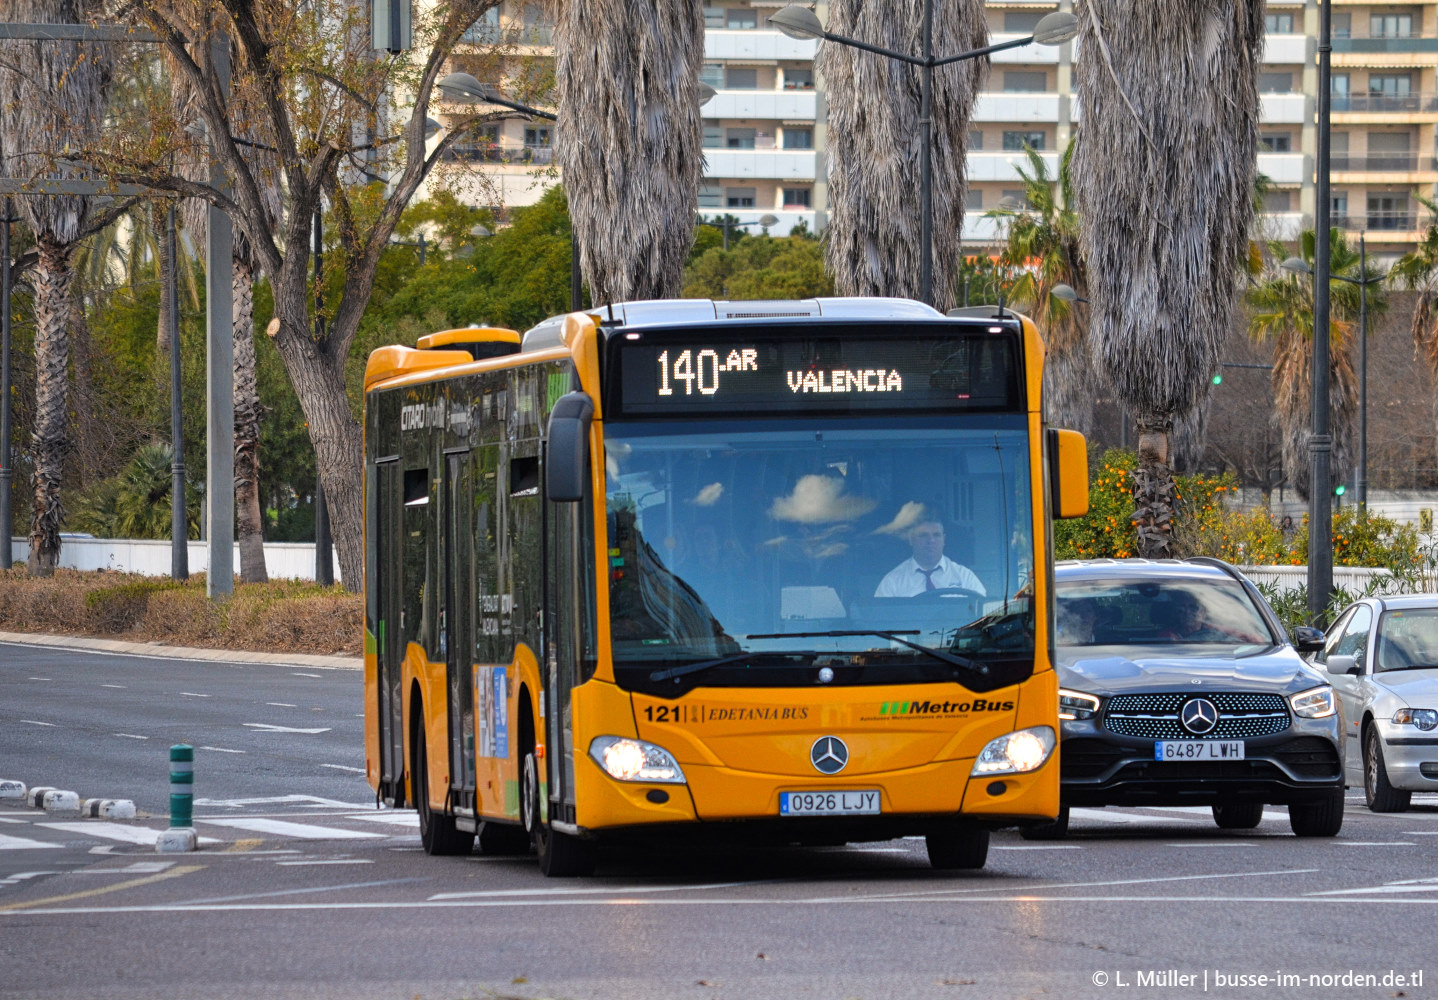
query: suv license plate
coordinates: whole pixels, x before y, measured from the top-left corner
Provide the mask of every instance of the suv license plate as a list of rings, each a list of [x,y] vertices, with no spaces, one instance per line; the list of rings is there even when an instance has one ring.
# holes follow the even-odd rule
[[[1241,760],[1245,759],[1245,743],[1240,740],[1194,740],[1190,741],[1156,741],[1154,747],[1154,759],[1160,761],[1188,761]]]
[[[782,792],[779,797],[779,815],[786,816],[877,815],[880,811],[880,790],[844,790],[840,791],[808,791]]]

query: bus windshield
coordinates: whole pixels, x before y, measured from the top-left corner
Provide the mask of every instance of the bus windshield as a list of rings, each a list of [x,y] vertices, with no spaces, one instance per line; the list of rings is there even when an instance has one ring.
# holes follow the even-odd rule
[[[1029,574],[1034,561],[1026,420],[1021,414],[978,417],[619,423],[605,425],[611,641],[617,681],[631,689],[672,695],[702,685],[877,684],[957,680],[977,690],[1017,682],[1032,671],[1035,626]]]

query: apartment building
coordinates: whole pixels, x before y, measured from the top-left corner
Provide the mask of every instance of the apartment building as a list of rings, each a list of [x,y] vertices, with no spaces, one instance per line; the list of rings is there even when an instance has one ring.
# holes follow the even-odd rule
[[[1438,181],[1438,2],[1402,4],[1366,0],[1333,0],[1331,217],[1334,225],[1365,233],[1377,253],[1402,253],[1418,239],[1424,221],[1418,196],[1431,196]],[[706,40],[702,77],[717,93],[703,108],[706,169],[698,200],[701,214],[733,216],[756,227],[764,214],[779,219],[768,231],[782,235],[800,223],[817,232],[825,223],[823,82],[814,73],[815,42],[791,39],[768,27],[766,20],[785,0],[722,0],[705,6]],[[963,235],[978,246],[996,239],[994,222],[984,216],[1005,198],[1021,199],[1025,144],[1042,153],[1052,176],[1082,114],[1072,90],[1075,43],[1054,47],[1031,45],[994,54],[988,83],[978,100],[969,137],[969,200]],[[1258,168],[1268,184],[1260,223],[1263,235],[1288,240],[1313,221],[1318,0],[1268,0],[1265,55],[1260,80],[1262,119]],[[452,66],[523,92],[539,92],[552,68],[552,28],[540,4],[507,0],[467,34]],[[557,176],[552,168],[553,126],[547,122],[508,120],[454,151],[450,172],[482,170],[494,185],[494,195],[473,194],[511,206],[531,203]],[[1070,4],[1029,0],[989,0],[987,14],[992,39],[1001,41],[1030,34],[1042,15]],[[487,53],[499,39],[509,44],[502,58]]]

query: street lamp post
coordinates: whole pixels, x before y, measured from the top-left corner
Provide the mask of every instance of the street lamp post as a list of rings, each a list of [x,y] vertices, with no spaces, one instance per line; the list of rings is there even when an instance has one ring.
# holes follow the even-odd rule
[[[1360,295],[1359,377],[1360,385],[1356,499],[1361,511],[1366,512],[1367,490],[1367,407],[1366,290],[1368,286],[1380,283],[1387,279],[1387,271],[1370,276],[1367,271],[1366,260],[1366,231],[1360,231],[1360,276],[1356,278],[1337,274],[1329,273],[1329,281],[1341,281],[1358,287]],[[1295,257],[1284,260],[1280,267],[1292,273],[1314,275],[1314,269],[1301,259]],[[1317,327],[1315,323],[1315,340],[1317,340]]]
[[[10,286],[11,270],[10,247],[11,223],[19,220],[11,215],[11,200],[6,196],[4,204],[4,217],[0,219],[0,290],[0,570],[9,570],[13,564],[11,496],[12,487],[10,381],[11,335]]]
[[[1059,11],[1044,15],[1031,35],[936,59],[932,51],[933,0],[925,0],[922,26],[923,54],[918,57],[825,31],[812,9],[795,4],[784,7],[767,20],[783,33],[795,39],[820,39],[886,56],[920,68],[920,120],[921,124],[920,189],[920,296],[927,303],[932,304],[932,170],[931,153],[933,128],[931,105],[932,80],[934,68],[1037,42],[1046,45],[1057,45],[1076,37],[1079,23],[1072,13]]]

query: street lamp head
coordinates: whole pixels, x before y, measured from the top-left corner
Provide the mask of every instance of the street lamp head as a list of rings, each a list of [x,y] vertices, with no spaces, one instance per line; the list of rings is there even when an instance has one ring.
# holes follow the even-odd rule
[[[766,229],[772,226],[777,225],[780,220],[774,214],[763,214],[758,220],[759,225]]]
[[[493,96],[493,89],[489,85],[480,83],[475,77],[468,73],[456,72],[447,75],[439,80],[436,85],[446,97],[452,100],[469,102],[484,101]]]
[[[997,203],[996,210],[1005,213],[1013,214],[1021,211],[1024,207],[1022,202],[1018,199],[1012,196],[1005,196]]]
[[[1043,16],[1036,25],[1033,35],[1034,42],[1045,45],[1058,45],[1070,40],[1077,36],[1079,28],[1079,21],[1072,13],[1064,11],[1056,11]]]
[[[1313,269],[1309,264],[1300,258],[1296,257],[1291,257],[1286,259],[1280,264],[1280,268],[1294,274],[1300,274],[1313,275]]]
[[[1051,289],[1050,294],[1059,299],[1071,303],[1087,303],[1088,299],[1078,294],[1077,290],[1065,283],[1059,283]]]
[[[792,4],[784,7],[768,18],[768,22],[788,37],[802,40],[823,38],[825,33],[820,21],[811,9],[797,4]]]
[[[704,106],[716,96],[717,92],[714,87],[701,81],[699,84],[698,93],[700,106]]]

